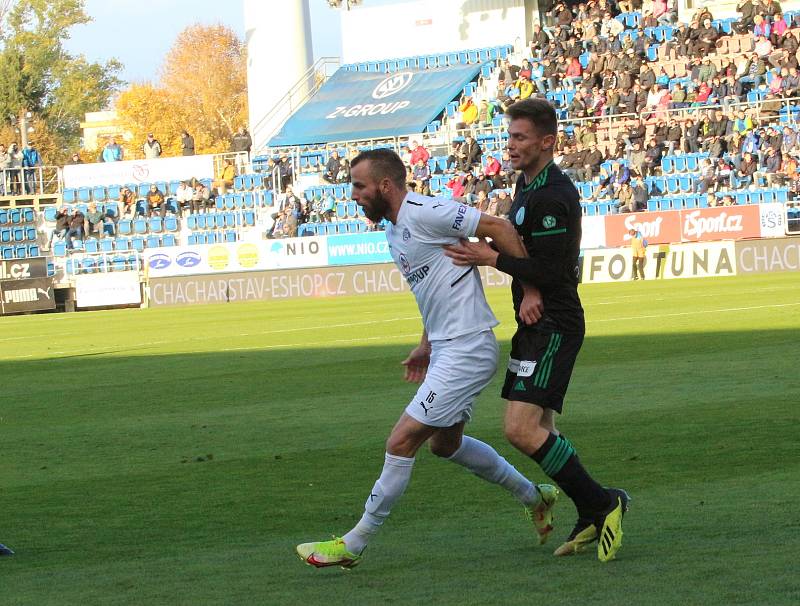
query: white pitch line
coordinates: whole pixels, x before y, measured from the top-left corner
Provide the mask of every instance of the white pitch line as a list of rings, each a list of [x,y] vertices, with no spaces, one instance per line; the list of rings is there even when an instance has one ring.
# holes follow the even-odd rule
[[[654,319],[668,317],[688,316],[712,313],[720,313],[740,311],[745,311],[761,309],[791,307],[796,306],[800,306],[800,303],[787,303],[785,304],[778,304],[754,306],[730,308],[713,309],[709,310],[698,310],[687,312],[680,312],[660,314],[635,316],[622,317],[593,320],[588,323],[623,321],[646,319]]]
[[[421,333],[408,333],[410,334],[392,335],[384,335],[373,337],[368,337],[348,339],[338,339],[321,343],[319,345],[328,345],[336,343],[356,343],[370,341],[384,341],[388,339],[402,338],[419,337]],[[295,343],[291,344],[286,344],[259,346],[226,348],[214,351],[224,352],[248,350],[253,350],[257,351],[262,350],[290,348],[304,347],[308,345],[307,343]]]
[[[238,334],[238,337],[246,337],[301,332],[337,328],[348,328],[415,320],[420,321],[420,316],[406,317],[325,325],[321,326],[297,327]],[[146,349],[158,345],[174,345],[182,343],[206,341],[219,338],[219,335],[192,337],[188,339],[165,341],[152,341],[127,345],[124,350],[115,353],[131,350]],[[228,351],[277,348],[287,348],[308,345],[308,343],[300,344],[244,347],[240,348],[217,349],[213,351]],[[15,360],[34,356],[14,356],[0,358],[4,361]],[[49,352],[41,359],[47,359],[47,356],[55,356],[67,354],[69,352]],[[363,338],[359,340],[379,340],[389,337],[382,335],[378,337]],[[340,340],[338,341],[325,341],[322,343],[351,342],[350,340]],[[102,349],[102,346],[84,348],[87,352],[93,349]]]

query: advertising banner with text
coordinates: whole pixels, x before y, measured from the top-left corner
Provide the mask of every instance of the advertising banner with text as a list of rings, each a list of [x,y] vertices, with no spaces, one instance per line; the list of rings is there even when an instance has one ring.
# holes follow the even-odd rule
[[[800,271],[800,238],[788,238],[741,242],[737,242],[735,246],[738,270],[739,274]]]
[[[151,306],[222,303],[241,301],[253,301],[316,297],[324,297],[401,292],[409,290],[406,281],[394,263],[363,266],[331,267],[297,270],[262,271],[243,273],[225,273],[215,276],[204,275],[150,279],[149,300]],[[481,276],[486,287],[510,287],[510,277],[492,268],[481,268]]]
[[[146,249],[144,254],[147,273],[150,278],[190,275],[215,274],[225,272],[256,271],[321,266],[327,265],[328,257],[325,237],[307,237],[276,240],[266,240],[254,243],[246,242],[185,247],[170,247]]]
[[[8,280],[0,282],[0,312],[4,314],[30,312],[55,309],[55,298],[52,278],[31,278],[29,279]]]
[[[713,242],[707,243],[648,246],[644,268],[645,279],[666,279],[736,275],[735,251],[733,242]],[[582,283],[628,281],[633,279],[632,254],[630,248],[616,249],[586,250],[583,254]]]
[[[64,187],[70,188],[146,183],[161,181],[167,182],[177,180],[214,178],[214,157],[210,155],[194,156],[161,158],[149,160],[145,159],[115,162],[68,165],[63,168]]]
[[[691,209],[677,211],[645,212],[605,216],[606,247],[621,247],[630,245],[629,230],[634,229],[641,233],[649,244],[662,244],[759,238],[766,237],[781,237],[784,233],[784,216],[783,205],[779,203]]]
[[[0,280],[11,280],[35,278],[43,278],[47,277],[47,259],[44,257],[33,257],[31,258],[16,260],[4,260],[0,261]]]

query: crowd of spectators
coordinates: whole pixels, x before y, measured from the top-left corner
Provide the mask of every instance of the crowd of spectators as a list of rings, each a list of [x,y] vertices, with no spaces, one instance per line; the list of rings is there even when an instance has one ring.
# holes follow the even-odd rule
[[[26,145],[20,150],[17,143],[12,143],[7,147],[0,143],[0,195],[7,195],[14,196],[34,194],[41,183],[41,175],[38,169],[43,166],[42,158],[33,141],[28,141]]]
[[[533,96],[549,96],[564,113],[569,125],[560,127],[555,160],[577,182],[593,181],[593,199],[613,198],[619,211],[644,210],[649,196],[664,194],[645,178],[662,173],[662,158],[674,154],[708,153],[694,177],[693,192],[701,194],[756,185],[785,186],[800,197],[797,166],[800,159],[800,137],[795,126],[777,124],[783,100],[800,96],[800,74],[798,70],[798,38],[776,0],[755,3],[745,0],[736,7],[742,16],[729,34],[714,25],[714,17],[706,7],[700,8],[687,23],[677,24],[677,10],[672,2],[592,0],[578,4],[555,3],[547,12],[546,27],[535,25],[526,57],[518,65],[506,58],[499,66],[496,90],[477,105],[469,95],[461,98],[455,125],[468,136],[454,145],[447,159],[447,171],[457,173],[448,185],[455,196],[472,203],[490,180],[491,191],[511,186],[504,161],[481,160],[482,149],[471,135],[518,101]],[[675,28],[672,40],[657,43],[650,28],[669,24]],[[633,10],[641,12],[636,27],[626,32],[618,13]],[[746,106],[749,92],[758,95],[759,106]],[[738,34],[746,34],[743,40],[729,43]],[[599,118],[618,115],[612,122]],[[726,203],[734,198],[720,196]]]

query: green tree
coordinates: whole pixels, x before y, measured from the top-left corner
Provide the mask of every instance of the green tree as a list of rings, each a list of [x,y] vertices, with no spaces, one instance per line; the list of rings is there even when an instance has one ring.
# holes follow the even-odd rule
[[[53,140],[55,157],[44,157],[47,164],[61,163],[77,146],[80,135],[80,123],[86,112],[105,108],[122,83],[117,77],[122,65],[114,59],[101,63],[91,63],[83,56],[73,56],[63,48],[63,41],[67,39],[71,28],[91,21],[84,9],[84,0],[26,0],[16,3],[8,10],[0,34],[0,107],[0,121],[18,115],[23,108],[36,114],[37,139]]]

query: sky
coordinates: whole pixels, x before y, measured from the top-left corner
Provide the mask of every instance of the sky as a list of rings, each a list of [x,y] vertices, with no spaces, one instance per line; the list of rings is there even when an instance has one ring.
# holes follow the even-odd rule
[[[244,38],[243,4],[241,0],[85,0],[85,11],[93,19],[92,23],[74,28],[65,46],[72,54],[82,54],[92,61],[105,61],[113,57],[123,62],[122,79],[129,82],[156,81],[164,58],[179,32],[193,23],[213,24],[221,23],[230,27]],[[339,56],[341,52],[339,29],[329,27],[333,12],[326,0],[310,0],[315,59],[321,56]],[[275,3],[278,8],[283,0],[261,0]]]

